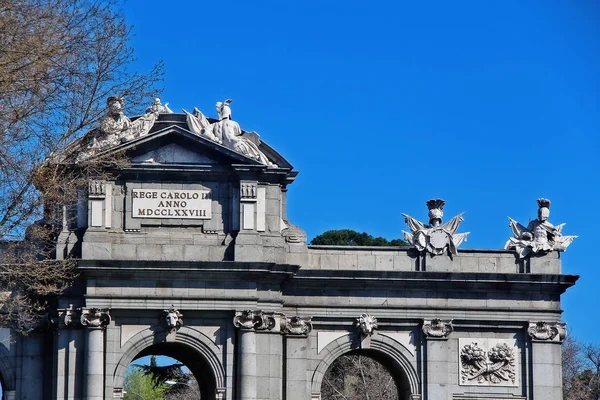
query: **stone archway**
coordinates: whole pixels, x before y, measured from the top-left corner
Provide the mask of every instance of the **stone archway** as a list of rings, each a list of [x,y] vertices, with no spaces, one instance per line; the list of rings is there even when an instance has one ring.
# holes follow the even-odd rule
[[[402,344],[387,336],[375,333],[371,338],[370,348],[366,349],[358,349],[355,344],[359,342],[355,332],[341,337],[328,344],[321,352],[322,357],[313,374],[311,384],[311,390],[315,399],[317,394],[321,394],[321,386],[325,375],[330,366],[341,356],[347,354],[361,352],[366,355],[373,358],[385,366],[393,376],[400,393],[402,400],[411,400],[420,398],[420,383],[416,368],[416,362],[415,358]]]
[[[123,354],[118,362],[113,375],[113,387],[122,389],[126,370],[132,361],[147,355],[164,355],[177,359],[190,369],[200,387],[202,399],[213,400],[223,399],[225,394],[225,375],[222,363],[218,356],[220,349],[204,334],[196,330],[186,327],[182,327],[171,340],[165,340],[166,332],[161,328],[150,328],[140,332],[127,341],[123,347]]]

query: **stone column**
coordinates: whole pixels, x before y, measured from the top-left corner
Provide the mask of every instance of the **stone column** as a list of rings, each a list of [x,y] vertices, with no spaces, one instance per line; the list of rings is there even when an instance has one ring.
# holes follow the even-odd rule
[[[88,310],[83,310],[80,321],[83,326],[87,327],[87,334],[86,353],[84,365],[85,365],[85,398],[88,400],[104,400],[104,330],[111,320],[108,310],[92,309]]]
[[[533,372],[531,382],[533,386],[534,394],[533,399],[556,400],[562,400],[562,376],[561,353],[561,344],[566,336],[566,331],[565,324],[560,322],[553,322],[549,323],[542,321],[537,322],[530,322],[528,332],[532,342],[532,358]]]
[[[307,338],[312,329],[312,324],[309,318],[294,317],[286,317],[283,321],[282,332],[286,334],[286,351],[285,358],[286,377],[285,382],[286,388],[286,400],[306,400],[310,398],[307,377],[307,356],[308,342]]]
[[[448,340],[449,336],[453,330],[452,320],[446,320],[434,319],[432,320],[424,320],[422,329],[426,343],[426,387],[428,399],[447,399],[451,398],[449,375],[449,358],[450,350],[448,344]]]
[[[246,311],[237,312],[233,321],[235,327],[239,329],[239,339],[237,347],[238,361],[238,388],[237,393],[240,400],[257,400],[257,364],[256,335],[255,330],[273,329],[275,322],[273,317],[265,315],[262,311],[258,311],[244,310]]]

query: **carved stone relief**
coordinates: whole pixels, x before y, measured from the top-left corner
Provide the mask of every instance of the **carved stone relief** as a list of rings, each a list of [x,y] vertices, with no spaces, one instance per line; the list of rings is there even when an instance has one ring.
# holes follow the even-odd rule
[[[438,338],[447,338],[453,330],[452,320],[431,319],[433,320],[424,320],[422,330],[425,335],[429,337]]]
[[[460,376],[459,381],[459,385],[494,386],[518,386],[518,364],[516,346],[516,340],[492,339],[478,339],[471,338],[467,339],[459,339]]]
[[[538,218],[530,222],[526,227],[509,217],[510,226],[514,236],[507,241],[505,245],[505,249],[515,249],[520,258],[524,258],[531,254],[542,253],[553,251],[565,251],[577,236],[563,236],[562,231],[564,223],[556,226],[552,225],[548,220],[550,213],[550,200],[542,198],[537,200],[538,206]]]
[[[311,318],[304,318],[297,316],[290,317],[285,317],[282,322],[281,332],[292,335],[308,335],[312,330],[312,325]]]
[[[255,311],[249,310],[245,310],[240,312],[236,312],[233,322],[235,327],[241,329],[267,330],[271,330],[276,326],[275,318],[271,315],[266,314],[260,310]]]
[[[180,329],[183,325],[183,314],[176,309],[172,306],[170,308],[162,311],[161,317],[161,321],[170,333],[173,333]]]
[[[355,321],[355,325],[362,336],[371,336],[378,327],[378,323],[376,317],[373,316],[367,313],[362,313]]]
[[[429,212],[429,224],[427,225],[411,217],[406,214],[402,214],[411,232],[402,231],[404,235],[404,240],[420,251],[426,251],[433,255],[439,255],[448,253],[452,255],[456,255],[458,246],[467,239],[469,232],[457,234],[456,232],[461,222],[464,222],[463,213],[456,216],[446,223],[442,225],[443,209],[445,201],[441,199],[433,199],[426,202]]]
[[[539,321],[537,322],[532,322],[529,324],[528,333],[531,338],[535,340],[545,340],[549,341],[554,340],[562,342],[566,337],[567,332],[565,323],[557,322],[551,322]]]
[[[85,327],[94,328],[104,328],[111,322],[111,318],[108,309],[103,309],[92,308],[82,310],[80,320],[81,325]]]

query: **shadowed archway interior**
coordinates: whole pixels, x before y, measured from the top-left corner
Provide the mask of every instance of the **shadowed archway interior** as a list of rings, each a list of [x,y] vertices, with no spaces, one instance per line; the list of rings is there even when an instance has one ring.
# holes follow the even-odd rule
[[[216,380],[210,365],[200,353],[186,345],[181,343],[165,342],[151,345],[139,353],[134,359],[135,360],[145,356],[167,356],[176,359],[188,368],[198,383],[202,400],[215,400],[216,386]]]

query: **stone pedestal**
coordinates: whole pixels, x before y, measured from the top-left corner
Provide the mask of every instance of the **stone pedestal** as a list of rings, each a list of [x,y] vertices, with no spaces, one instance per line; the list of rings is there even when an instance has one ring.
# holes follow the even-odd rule
[[[256,334],[254,330],[246,329],[239,329],[239,351],[238,355],[239,363],[239,400],[257,400],[257,373],[256,344]]]

